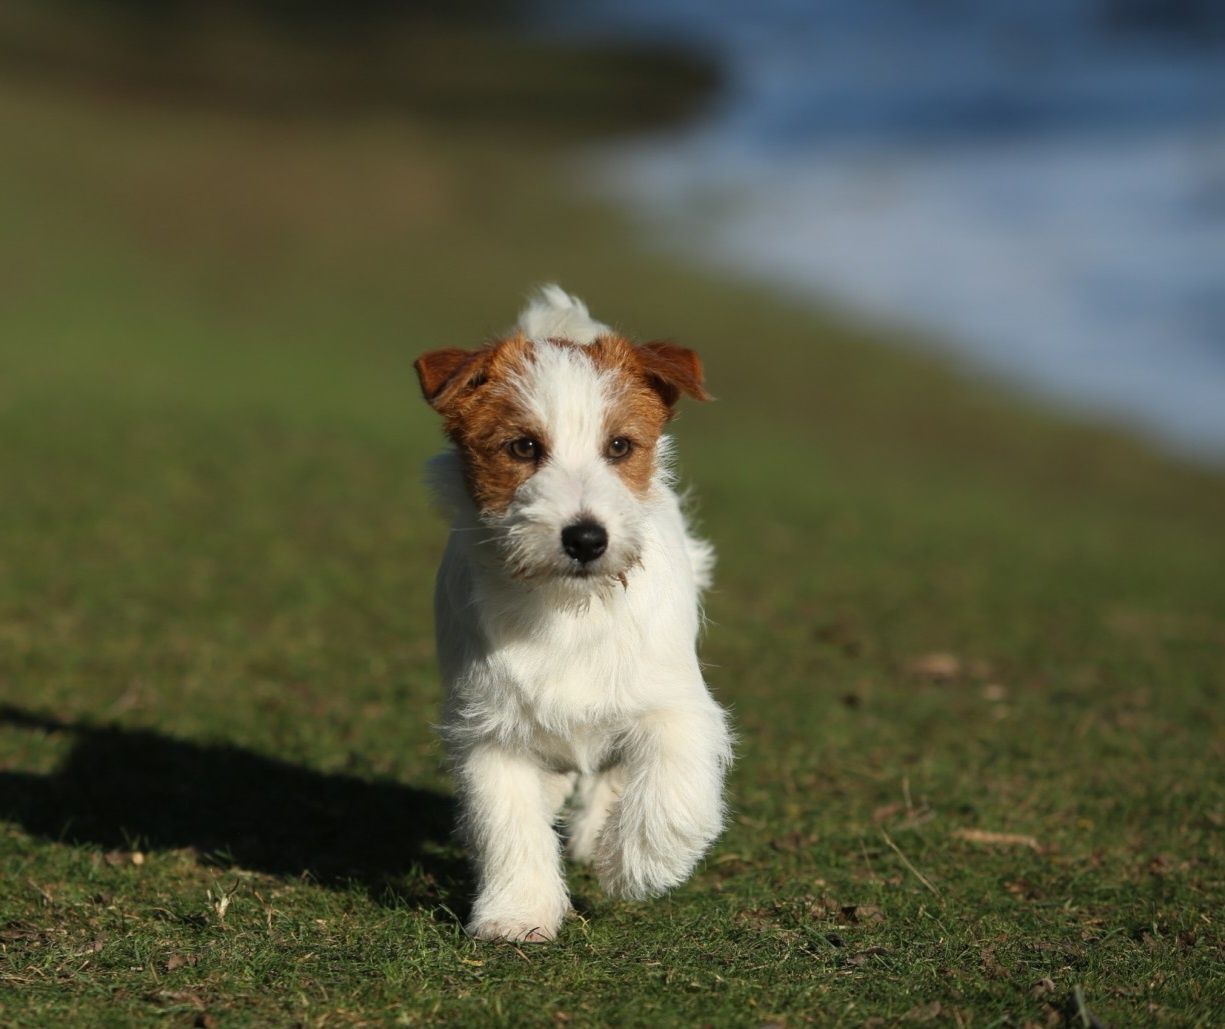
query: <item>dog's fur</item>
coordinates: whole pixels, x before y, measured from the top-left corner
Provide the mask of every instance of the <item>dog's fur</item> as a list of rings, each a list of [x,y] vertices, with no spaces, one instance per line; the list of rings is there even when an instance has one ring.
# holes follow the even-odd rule
[[[467,931],[480,939],[551,940],[570,907],[555,824],[569,799],[568,850],[574,861],[593,862],[603,887],[617,896],[645,899],[682,883],[722,828],[723,779],[732,754],[726,715],[708,693],[696,655],[700,593],[709,583],[714,551],[689,533],[668,469],[670,440],[660,434],[682,392],[706,400],[700,361],[692,351],[666,343],[634,345],[591,317],[582,302],[548,285],[525,308],[514,333],[476,350],[439,349],[415,362],[425,399],[441,414],[453,448],[431,461],[431,481],[454,523],[436,583],[435,611],[439,662],[447,696],[441,730],[451,757],[479,886]],[[581,561],[562,546],[562,530],[581,521],[602,525],[608,536],[603,554]]]

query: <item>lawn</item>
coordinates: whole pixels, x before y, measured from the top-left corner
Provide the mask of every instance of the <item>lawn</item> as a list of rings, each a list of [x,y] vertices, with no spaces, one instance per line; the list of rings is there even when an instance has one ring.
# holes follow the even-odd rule
[[[1225,1020],[1225,477],[1179,465],[1120,435],[1062,420],[896,341],[652,254],[617,214],[576,190],[558,140],[369,117],[278,120],[9,82],[0,87],[5,143],[0,182],[0,1021],[7,1025],[711,1024],[1213,1025]],[[554,945],[478,945],[461,933],[471,882],[451,832],[450,784],[431,725],[440,701],[432,654],[431,579],[446,534],[421,482],[420,465],[441,443],[435,417],[419,399],[410,361],[429,347],[475,344],[506,325],[531,284],[555,278],[631,334],[678,339],[703,353],[716,404],[688,406],[677,423],[684,477],[721,559],[703,650],[715,695],[732,708],[739,735],[729,830],[689,884],[655,903],[610,902],[586,873],[571,873],[577,913]]]

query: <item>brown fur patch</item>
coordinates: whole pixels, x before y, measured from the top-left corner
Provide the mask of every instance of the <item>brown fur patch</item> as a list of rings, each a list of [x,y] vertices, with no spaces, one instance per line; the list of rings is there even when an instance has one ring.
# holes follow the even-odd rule
[[[682,392],[700,401],[712,399],[704,387],[704,374],[700,359],[694,351],[666,341],[657,341],[643,344],[635,349],[650,382],[670,408],[674,406]]]
[[[654,385],[643,364],[640,348],[617,336],[606,336],[583,348],[597,368],[614,376],[620,385],[606,412],[604,442],[605,446],[615,438],[624,437],[631,442],[632,448],[628,455],[612,462],[614,469],[630,489],[641,495],[648,489],[655,470],[655,450],[658,439],[671,414],[670,408]]]
[[[444,419],[444,429],[459,450],[470,495],[482,512],[499,512],[506,509],[520,485],[536,471],[534,462],[517,460],[507,451],[507,444],[525,435],[539,441],[548,450],[542,427],[531,423],[510,380],[529,362],[533,344],[520,334],[470,352],[449,350],[430,352],[415,362],[425,397]],[[449,369],[449,376],[439,383],[436,374]]]
[[[461,367],[477,358],[478,354],[457,348],[445,348],[424,354],[414,362],[414,365],[424,397],[431,405],[437,407],[442,394]]]

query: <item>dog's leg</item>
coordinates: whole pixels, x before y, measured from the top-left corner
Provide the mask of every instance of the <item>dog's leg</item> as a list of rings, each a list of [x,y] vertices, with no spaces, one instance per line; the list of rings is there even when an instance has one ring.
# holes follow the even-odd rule
[[[577,802],[569,820],[568,851],[572,860],[581,863],[587,863],[593,860],[598,838],[610,813],[621,793],[623,782],[623,771],[619,765],[603,771],[582,776],[577,787]]]
[[[724,712],[710,698],[684,706],[656,711],[640,719],[626,739],[624,751],[625,785],[596,846],[596,867],[603,887],[614,895],[639,899],[657,895],[683,882],[721,830],[723,815],[723,783],[725,770],[731,759],[731,743]]]
[[[456,766],[465,828],[477,872],[478,890],[467,931],[478,939],[541,942],[553,939],[569,907],[569,897],[562,874],[559,839],[552,822],[570,787],[570,777],[543,769],[529,757],[494,745],[479,745],[461,757]]]

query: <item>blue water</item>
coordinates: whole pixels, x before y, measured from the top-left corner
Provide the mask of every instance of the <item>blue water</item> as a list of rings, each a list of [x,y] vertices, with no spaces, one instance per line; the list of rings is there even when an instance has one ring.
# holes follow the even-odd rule
[[[1225,5],[1203,0],[1027,0],[1025,4],[976,0],[760,0],[756,3],[627,0],[617,5],[572,0],[548,16],[555,31],[679,40],[713,53],[727,71],[727,88],[706,113],[683,131],[622,145],[597,161],[603,188],[629,199],[655,242],[815,301],[845,305],[862,317],[918,330],[918,337],[1065,405],[1138,428],[1173,448],[1213,460],[1225,460]]]

